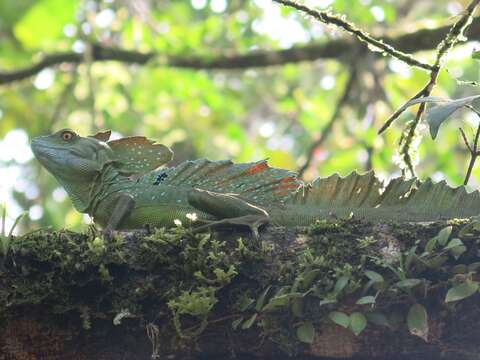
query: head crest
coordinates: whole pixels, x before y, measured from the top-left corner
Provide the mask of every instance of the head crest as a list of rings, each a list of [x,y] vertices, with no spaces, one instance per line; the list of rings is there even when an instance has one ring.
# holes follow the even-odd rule
[[[157,144],[153,141],[141,136],[134,136],[110,141],[107,143],[114,153],[115,161],[119,170],[124,173],[129,174],[142,174],[153,170],[167,163],[172,159],[173,153],[167,146],[161,144]]]
[[[105,130],[107,131],[99,132],[97,134],[90,136],[96,139],[101,141],[106,142],[109,140],[111,134],[111,130]]]

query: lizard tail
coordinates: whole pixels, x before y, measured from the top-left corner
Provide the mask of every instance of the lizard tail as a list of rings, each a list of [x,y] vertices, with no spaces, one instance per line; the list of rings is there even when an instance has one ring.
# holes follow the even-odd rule
[[[185,162],[174,168],[164,169],[166,175],[163,184],[168,185],[185,186],[189,186],[220,193],[232,193],[237,194],[246,199],[254,202],[260,205],[282,204],[293,196],[302,183],[293,172],[287,170],[270,167],[266,160],[250,163],[235,164],[231,161],[227,160],[221,161],[212,161],[205,159]]]
[[[311,184],[301,187],[288,204],[298,205],[315,210],[319,213],[335,215],[340,217],[352,215],[359,218],[407,221],[431,221],[444,218],[467,217],[480,214],[480,193],[476,191],[468,194],[464,186],[453,188],[447,185],[445,181],[434,183],[429,179],[425,181],[415,179],[395,178],[385,185],[371,172],[361,175],[354,172],[345,177],[341,177],[337,174],[324,178],[318,178]]]

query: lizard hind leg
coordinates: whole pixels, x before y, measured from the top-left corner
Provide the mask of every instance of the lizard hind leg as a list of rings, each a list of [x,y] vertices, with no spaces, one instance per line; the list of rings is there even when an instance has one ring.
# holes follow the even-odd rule
[[[264,209],[258,206],[254,205],[234,194],[219,193],[193,188],[187,195],[188,203],[197,209],[214,216],[220,220],[207,221],[207,224],[195,228],[195,231],[199,231],[219,225],[237,225],[249,227],[254,237],[258,240],[259,236],[258,229],[269,222],[270,218],[268,212]]]

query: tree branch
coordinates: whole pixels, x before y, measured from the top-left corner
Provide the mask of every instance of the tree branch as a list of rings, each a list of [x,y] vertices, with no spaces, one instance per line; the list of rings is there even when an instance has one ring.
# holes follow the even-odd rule
[[[463,13],[463,14],[451,28],[443,40],[439,44],[435,61],[430,72],[430,79],[423,89],[408,101],[421,97],[426,97],[430,95],[436,84],[438,76],[442,66],[442,62],[444,58],[448,53],[460,40],[467,28],[472,22],[474,12],[480,1],[480,0],[472,0]],[[414,167],[411,161],[410,150],[415,135],[415,131],[426,109],[426,103],[421,103],[414,119],[408,127],[407,135],[402,140],[401,154],[410,174],[415,177],[415,172]],[[386,122],[379,131],[380,134],[387,129],[405,110],[403,106],[393,114]]]
[[[347,39],[329,41],[322,44],[312,44],[304,46],[293,47],[289,49],[268,51],[254,51],[244,54],[219,55],[214,57],[200,56],[193,56],[187,57],[162,55],[155,52],[143,52],[109,47],[99,44],[93,45],[93,61],[116,61],[128,64],[145,64],[154,59],[162,66],[191,69],[220,69],[229,70],[273,66],[322,59],[339,59],[357,51],[359,46],[365,46]],[[383,37],[382,40],[402,52],[414,52],[435,49],[438,45],[449,32],[451,26],[444,26],[434,29],[422,29],[412,33],[403,34],[396,37]],[[46,68],[65,63],[78,64],[84,61],[83,54],[70,51],[45,54],[41,60],[29,66],[18,69],[0,71],[0,85],[22,80],[35,75]],[[476,17],[469,28],[469,39],[474,40],[480,40],[480,17]]]

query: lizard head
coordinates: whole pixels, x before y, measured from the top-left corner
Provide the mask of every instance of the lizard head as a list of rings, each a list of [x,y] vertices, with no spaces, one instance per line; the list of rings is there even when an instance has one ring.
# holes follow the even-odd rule
[[[73,131],[69,129],[63,129],[53,134],[45,136],[40,136],[33,139],[31,146],[34,154],[41,164],[61,182],[66,181],[73,182],[84,181],[92,178],[101,170],[103,166],[108,160],[113,158],[113,153],[109,146],[103,141],[95,137],[81,137]]]
[[[107,163],[112,161],[113,153],[111,149],[105,141],[108,140],[109,133],[100,133],[92,137],[81,137],[73,131],[69,129],[64,129],[50,135],[35,137],[32,141],[31,145],[34,155],[39,161],[58,181],[65,189],[69,195],[76,209],[81,212],[88,212],[92,202],[91,191],[99,174]]]

